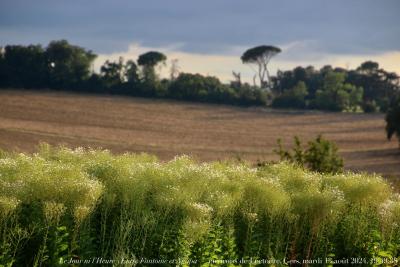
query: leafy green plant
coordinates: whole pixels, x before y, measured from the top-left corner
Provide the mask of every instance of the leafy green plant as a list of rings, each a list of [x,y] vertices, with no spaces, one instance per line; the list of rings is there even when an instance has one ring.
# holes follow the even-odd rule
[[[294,138],[294,146],[292,152],[283,148],[281,139],[278,139],[278,149],[273,151],[280,156],[280,160],[288,161],[293,162],[301,166],[306,167],[313,171],[316,171],[324,173],[335,173],[343,171],[343,160],[337,153],[338,149],[336,145],[332,142],[323,138],[321,134],[314,140],[309,142],[307,148],[302,148],[300,139],[296,136]]]

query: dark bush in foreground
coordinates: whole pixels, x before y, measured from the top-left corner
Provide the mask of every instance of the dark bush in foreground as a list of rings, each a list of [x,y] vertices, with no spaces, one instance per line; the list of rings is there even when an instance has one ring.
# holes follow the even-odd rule
[[[393,102],[388,110],[386,114],[385,121],[386,119],[386,129],[387,137],[390,141],[393,135],[396,135],[398,139],[400,145],[400,97],[397,97]]]

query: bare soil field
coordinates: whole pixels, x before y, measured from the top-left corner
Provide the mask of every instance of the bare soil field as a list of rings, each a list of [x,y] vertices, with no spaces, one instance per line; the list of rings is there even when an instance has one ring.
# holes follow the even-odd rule
[[[294,134],[306,141],[315,138],[320,132],[325,137],[336,142],[348,170],[376,172],[388,177],[400,177],[400,153],[397,140],[387,141],[384,129],[384,114],[327,113],[314,111],[286,111],[257,108],[246,108],[194,103],[185,103],[169,100],[160,100],[110,96],[99,96],[49,92],[37,92],[2,90],[0,94],[0,148],[13,151],[34,152],[40,142],[46,142],[53,145],[62,144],[73,148],[78,146],[109,149],[114,152],[144,152],[155,154],[162,159],[171,159],[176,155],[187,154],[204,161],[240,158],[254,162],[258,160],[278,160],[274,152],[277,138],[282,138],[285,146],[291,146]]]

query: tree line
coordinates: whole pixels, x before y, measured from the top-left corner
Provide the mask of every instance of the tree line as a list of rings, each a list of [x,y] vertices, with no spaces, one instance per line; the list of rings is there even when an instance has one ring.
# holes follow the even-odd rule
[[[91,51],[69,43],[65,40],[51,41],[46,48],[39,45],[8,45],[0,50],[0,88],[46,89],[94,93],[127,95],[132,96],[170,98],[194,101],[240,105],[262,105],[266,103],[267,93],[256,86],[244,85],[232,87],[228,84],[224,84],[216,77],[187,73],[178,73],[176,63],[171,68],[171,75],[169,79],[161,78],[158,72],[160,66],[166,65],[167,57],[162,53],[155,51],[150,51],[139,56],[136,61],[120,58],[116,61],[106,61],[101,67],[98,73],[93,70],[93,63],[97,55]]]
[[[167,63],[167,57],[163,53],[152,51],[140,55],[136,61],[120,58],[116,61],[106,61],[101,67],[98,73],[93,70],[93,63],[97,56],[94,52],[69,43],[65,40],[50,41],[46,48],[39,45],[8,45],[0,50],[0,88],[46,89],[151,97],[170,98],[183,100],[242,105],[265,105],[280,108],[313,109],[340,111],[387,112],[400,90],[399,77],[396,73],[384,71],[377,62],[367,61],[354,70],[333,67],[328,65],[318,69],[312,66],[304,67],[297,67],[292,70],[278,71],[275,76],[271,76],[267,67],[272,57],[281,52],[280,48],[272,46],[258,46],[246,50],[241,57],[243,63],[255,66],[255,75],[252,84],[242,82],[240,73],[233,72],[233,80],[227,84],[214,77],[188,73],[179,73],[175,60],[171,66],[169,78],[161,78],[158,69]]]
[[[305,68],[301,67],[297,67],[289,71],[278,71],[272,82],[275,93],[275,97],[272,105],[278,107],[290,107],[318,109],[340,111],[352,111],[377,112],[375,111],[387,112],[392,100],[397,96],[400,89],[399,76],[393,72],[388,72],[379,67],[378,63],[370,61],[366,61],[354,70],[349,70],[341,68],[334,68],[328,65],[318,70],[311,66]]]

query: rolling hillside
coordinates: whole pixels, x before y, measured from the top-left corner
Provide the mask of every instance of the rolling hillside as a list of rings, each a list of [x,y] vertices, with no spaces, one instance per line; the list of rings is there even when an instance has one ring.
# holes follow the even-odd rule
[[[375,172],[390,176],[400,176],[400,154],[396,139],[390,142],[385,139],[384,114],[364,114],[326,113],[314,111],[301,112],[270,110],[259,108],[245,108],[149,99],[83,95],[47,92],[11,91],[0,91],[0,147],[4,149],[28,152],[35,151],[38,142],[47,142],[51,144],[64,144],[72,147],[81,146],[102,147],[118,153],[126,151],[137,152],[146,152],[158,155],[162,159],[170,159],[179,154],[189,154],[200,160],[205,161],[239,157],[250,161],[279,159],[272,151],[276,146],[276,139],[281,137],[286,145],[292,145],[292,136],[297,135],[304,140],[308,140],[321,133],[327,138],[337,142],[347,169]]]

